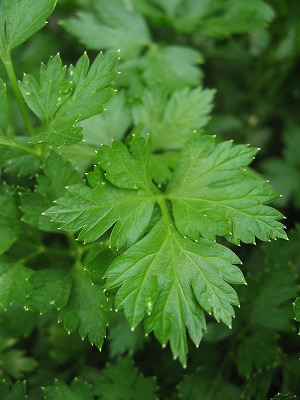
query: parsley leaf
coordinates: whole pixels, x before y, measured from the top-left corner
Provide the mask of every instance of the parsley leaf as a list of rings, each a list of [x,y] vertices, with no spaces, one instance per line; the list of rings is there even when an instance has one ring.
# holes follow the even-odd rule
[[[283,218],[282,214],[276,210],[262,204],[270,202],[279,196],[266,181],[250,172],[246,168],[253,159],[257,149],[242,145],[233,146],[232,141],[216,144],[213,136],[194,136],[183,151],[181,158],[174,172],[173,178],[167,190],[167,195],[173,205],[173,213],[177,229],[183,235],[195,240],[200,236],[210,239],[214,239],[216,235],[225,237],[237,245],[240,241],[247,243],[254,243],[256,237],[264,241],[270,238],[288,238],[283,230],[284,226],[278,220]]]
[[[115,364],[108,364],[103,372],[99,382],[94,385],[95,393],[100,396],[104,400],[119,400],[121,395],[123,399],[139,400],[141,399],[146,400],[156,400],[157,398],[155,394],[156,390],[156,378],[145,377],[141,374],[138,371],[134,366],[132,361],[128,356],[117,360]]]
[[[113,261],[105,273],[107,289],[117,289],[115,300],[116,308],[123,308],[132,329],[145,318],[145,329],[147,333],[152,331],[164,346],[169,340],[174,356],[186,365],[187,342],[186,328],[193,342],[198,345],[206,328],[204,310],[229,326],[234,315],[233,305],[239,305],[237,294],[229,284],[246,283],[237,265],[241,261],[232,251],[213,241],[216,235],[230,236],[231,230],[235,241],[253,242],[255,236],[267,241],[270,237],[285,237],[283,226],[277,221],[282,215],[265,204],[278,195],[259,176],[244,169],[252,160],[257,150],[244,146],[235,146],[230,142],[216,144],[213,137],[197,135],[191,138],[184,148],[170,183],[165,192],[161,192],[152,182],[148,166],[150,142],[141,137],[132,137],[131,152],[120,142],[113,142],[111,147],[104,145],[98,153],[100,164],[87,176],[91,187],[77,185],[69,187],[69,197],[58,199],[56,205],[45,212],[61,224],[61,228],[70,231],[80,230],[78,238],[87,242],[97,240],[113,226],[110,236],[111,245],[118,248],[127,245],[128,249]],[[151,225],[150,220],[155,203],[160,207],[156,223]],[[143,238],[149,224],[151,229]]]
[[[116,53],[105,55],[99,54],[90,66],[89,59],[85,52],[82,57],[77,62],[75,67],[70,67],[68,71],[62,64],[61,57],[57,55],[49,60],[47,65],[42,64],[40,71],[40,82],[30,75],[25,75],[23,81],[20,85],[24,98],[28,105],[43,123],[39,133],[35,134],[31,139],[31,143],[49,142],[58,146],[74,144],[82,140],[82,128],[77,126],[77,122],[84,120],[103,111],[103,106],[111,97],[114,90],[107,88],[116,75],[115,68],[118,61],[118,54]]]
[[[56,379],[54,385],[49,386],[44,389],[45,399],[48,400],[57,400],[61,399],[68,400],[93,400],[93,395],[90,386],[76,378],[75,378],[69,386],[60,380]]]
[[[0,42],[2,42],[2,47],[12,49],[18,46],[25,41],[44,26],[46,24],[46,20],[52,12],[58,0],[2,0],[0,7]]]
[[[170,97],[160,88],[149,90],[145,91],[141,99],[134,104],[133,111],[134,123],[143,125],[142,133],[150,132],[151,136],[151,141],[152,151],[163,150],[177,150],[182,149],[183,145],[192,135],[194,131],[203,128],[209,120],[209,114],[212,108],[212,101],[214,97],[215,91],[207,89],[185,89],[175,91]],[[156,106],[160,103],[160,107]]]
[[[50,221],[49,217],[44,215],[44,211],[48,209],[54,200],[65,194],[67,185],[75,184],[81,182],[81,178],[78,172],[73,168],[71,164],[63,159],[60,155],[53,151],[48,156],[43,167],[44,175],[38,175],[36,189],[34,192],[21,194],[21,208],[24,213],[22,220],[23,221],[30,225],[45,231],[57,232],[57,225]],[[62,175],[61,171],[65,171]]]
[[[5,309],[11,304],[16,303],[23,306],[26,302],[26,296],[30,288],[29,282],[28,281],[32,271],[31,269],[27,268],[20,262],[16,262],[4,256],[0,256],[0,284],[1,288],[0,307],[1,309]]]
[[[79,12],[77,19],[71,19],[63,24],[70,33],[79,39],[79,41],[89,48],[96,50],[102,49],[115,50],[121,49],[122,53],[122,58],[131,58],[138,55],[141,51],[150,41],[150,34],[146,23],[143,17],[133,9],[129,3],[123,0],[111,0],[108,2],[105,0],[94,1],[94,8],[93,12]]]

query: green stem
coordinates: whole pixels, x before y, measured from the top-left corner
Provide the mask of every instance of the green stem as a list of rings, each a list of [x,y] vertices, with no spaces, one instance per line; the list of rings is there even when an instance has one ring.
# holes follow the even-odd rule
[[[34,129],[30,120],[27,112],[27,108],[20,90],[14,69],[12,60],[9,51],[4,52],[2,48],[0,52],[1,56],[1,57],[8,76],[13,89],[14,93],[16,97],[29,134],[32,136],[34,135]]]

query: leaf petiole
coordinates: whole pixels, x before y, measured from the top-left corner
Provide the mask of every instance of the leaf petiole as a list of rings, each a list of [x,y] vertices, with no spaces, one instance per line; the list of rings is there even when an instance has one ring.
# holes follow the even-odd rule
[[[13,90],[16,97],[26,126],[29,134],[31,136],[33,136],[35,132],[27,112],[27,108],[24,101],[22,94],[19,87],[14,68],[12,60],[9,51],[4,52],[1,48],[0,55],[3,63],[10,81]]]

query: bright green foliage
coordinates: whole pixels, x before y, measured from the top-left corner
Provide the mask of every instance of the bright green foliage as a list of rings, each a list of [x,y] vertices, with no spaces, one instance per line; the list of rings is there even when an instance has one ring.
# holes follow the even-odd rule
[[[76,125],[77,122],[86,119],[103,111],[103,105],[111,98],[113,91],[107,87],[116,75],[115,68],[118,61],[118,53],[109,54],[104,56],[101,52],[91,65],[86,52],[78,61],[75,67],[71,66],[68,70],[62,66],[61,57],[57,55],[49,60],[47,65],[42,64],[40,72],[40,82],[30,75],[25,75],[20,86],[24,97],[28,105],[43,123],[40,133],[37,133],[31,140],[32,143],[36,143],[49,142],[58,146],[67,145],[71,145],[81,141],[83,137],[81,131],[83,129]]]
[[[70,386],[67,385],[63,382],[59,380],[55,381],[54,385],[46,387],[44,391],[45,396],[45,400],[93,400],[93,397],[91,389],[88,385],[75,378],[72,382]]]
[[[265,241],[272,237],[285,237],[282,224],[277,221],[282,215],[270,207],[262,205],[278,195],[258,176],[243,170],[252,160],[256,150],[245,146],[233,146],[231,141],[216,145],[213,136],[195,136],[189,142],[182,153],[170,184],[165,193],[159,192],[151,181],[147,165],[150,148],[148,143],[142,137],[133,137],[131,144],[131,154],[122,143],[113,141],[111,148],[105,145],[99,152],[99,165],[106,173],[102,175],[98,166],[87,177],[92,188],[82,185],[69,187],[69,197],[59,199],[56,205],[46,212],[66,230],[71,231],[81,230],[78,239],[90,242],[96,240],[115,224],[110,237],[112,246],[118,247],[134,245],[112,263],[107,272],[107,290],[121,286],[116,296],[116,307],[125,309],[126,316],[133,329],[146,315],[145,328],[147,333],[153,331],[163,345],[170,341],[173,354],[185,364],[187,351],[186,328],[197,347],[206,328],[202,309],[230,326],[234,313],[232,305],[240,305],[235,292],[228,283],[236,284],[245,283],[243,276],[236,266],[240,261],[231,251],[207,239],[214,239],[216,235],[232,236],[232,241],[254,242],[255,236]],[[155,201],[161,209],[161,219],[149,233],[138,242],[149,224]],[[172,201],[175,226],[167,208],[166,200]]]
[[[212,2],[208,0],[203,1],[191,0],[183,1],[185,0],[153,0],[149,1],[145,0],[132,0],[137,8],[154,19],[162,18],[164,17],[180,31],[188,33],[195,31],[205,36],[222,38],[235,34],[246,32],[263,27],[271,21],[274,17],[274,12],[270,5],[266,1],[256,0],[242,3],[232,0],[223,1],[219,0]]]
[[[277,394],[276,396],[271,399],[272,400],[295,400],[296,398],[296,396],[295,395],[283,394]]]
[[[299,3],[281,0],[93,0],[59,1],[52,17],[55,0],[0,0],[0,400],[42,400],[98,400],[171,399],[248,400],[287,399],[300,392],[300,353],[297,335],[300,319],[299,289],[300,231],[297,225],[299,202],[299,118],[298,113]],[[283,200],[266,180],[249,167],[259,148],[257,170],[266,170],[275,188],[287,197]],[[72,33],[85,47],[102,52],[87,55],[65,31]],[[275,239],[287,239],[282,212],[287,215],[289,241]],[[279,207],[290,206],[279,211],[272,207],[274,200]],[[49,26],[38,33],[48,18]],[[64,66],[62,58],[75,65]]]
[[[254,371],[263,369],[270,366],[277,361],[281,355],[279,346],[277,342],[278,336],[273,331],[263,330],[262,331],[258,331],[251,335],[246,337],[239,347],[237,354],[237,364],[240,375],[245,376],[249,378]]]
[[[283,229],[283,225],[276,220],[283,218],[282,214],[270,207],[262,205],[275,199],[278,195],[265,180],[245,169],[253,159],[257,150],[244,145],[233,146],[231,142],[225,142],[215,145],[215,138],[208,136],[198,136],[191,140],[185,148],[174,172],[174,176],[167,191],[168,198],[172,201],[174,218],[176,226],[181,234],[195,240],[201,236],[208,239],[213,239],[217,236],[224,236],[229,240],[237,244],[241,241],[248,243],[253,243],[256,237],[262,240],[281,238],[287,238]]]
[[[155,393],[157,388],[155,378],[146,378],[135,368],[131,359],[127,357],[125,358],[119,358],[115,364],[107,364],[105,369],[102,373],[99,382],[93,387],[96,394],[100,395],[102,400],[119,400],[121,395],[125,399],[138,400],[142,399],[147,400],[157,400]]]
[[[10,50],[18,46],[39,30],[46,24],[46,20],[52,12],[58,0],[2,0],[0,4],[0,53],[6,48]]]

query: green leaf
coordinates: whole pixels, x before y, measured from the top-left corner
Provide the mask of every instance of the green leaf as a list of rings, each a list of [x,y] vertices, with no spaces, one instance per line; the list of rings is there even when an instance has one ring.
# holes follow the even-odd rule
[[[293,307],[295,316],[295,320],[298,322],[300,322],[300,297],[297,297],[294,303],[293,302]],[[299,335],[300,333],[300,327],[299,329]]]
[[[233,145],[231,141],[216,144],[213,136],[198,136],[193,137],[184,149],[174,172],[173,178],[167,190],[167,197],[172,201],[174,218],[177,228],[181,234],[195,240],[201,236],[208,239],[215,239],[215,236],[224,236],[229,240],[237,244],[241,241],[245,243],[254,243],[256,237],[263,241],[279,238],[287,238],[283,229],[284,225],[277,221],[283,218],[282,214],[273,208],[263,205],[275,199],[278,195],[265,180],[247,170],[248,164],[252,161],[257,150],[244,145]]]
[[[150,152],[150,147],[146,140],[142,137],[136,137],[134,136],[131,142],[131,154],[125,145],[118,141],[112,141],[111,147],[104,145],[98,152],[99,165],[105,172],[105,178],[115,186],[124,189],[137,189],[144,190],[145,192],[153,190],[153,185],[152,185],[147,166]]]
[[[33,358],[25,356],[25,351],[20,349],[9,349],[1,354],[1,368],[12,377],[15,379],[19,379],[24,378],[24,375],[29,373],[33,371],[37,366],[37,362]]]
[[[195,374],[186,375],[183,380],[177,385],[177,389],[179,393],[180,398],[192,400],[233,400],[240,399],[240,389],[234,384],[226,380],[220,376],[212,377],[206,376],[205,371],[200,370],[199,373]]]
[[[0,243],[0,254],[2,254],[10,248],[17,240],[19,236],[20,232],[20,225],[17,207],[15,199],[12,191],[8,185],[2,184],[0,188],[0,234],[1,238]]]
[[[238,348],[237,355],[237,365],[239,373],[248,379],[253,372],[259,370],[268,368],[270,365],[275,364],[281,355],[280,348],[278,342],[278,337],[275,332],[268,330],[261,330],[249,335],[242,340]]]
[[[46,269],[37,271],[32,274],[30,278],[30,284],[32,285],[32,289],[28,295],[27,307],[32,311],[40,312],[42,314],[49,311],[54,307],[59,310],[66,305],[69,299],[72,287],[72,274],[70,270],[58,269],[52,268],[54,269]]]
[[[181,89],[186,91],[188,91],[186,87],[192,87],[199,86],[202,76],[201,70],[199,68],[198,64],[203,63],[203,58],[199,52],[189,47],[179,46],[172,46],[158,47],[152,46],[146,56],[140,61],[143,68],[143,77],[149,88],[158,83],[165,89],[170,92]]]
[[[1,109],[0,118],[0,143],[1,145],[1,140],[2,134],[5,134],[7,129],[8,115],[8,109],[6,91],[6,86],[4,82],[0,79],[0,111]]]
[[[105,295],[101,286],[93,285],[88,278],[85,272],[80,270],[75,270],[73,273],[72,287],[70,296],[67,303],[59,312],[59,322],[63,322],[64,326],[68,332],[72,332],[78,330],[80,337],[83,338],[87,337],[91,344],[95,344],[99,348],[101,348],[104,338],[106,335],[106,329],[108,321],[108,310],[111,308],[109,302]],[[64,300],[65,292],[63,296],[59,296],[56,302],[61,301],[62,297]],[[49,299],[53,301],[53,298]]]
[[[282,394],[278,393],[276,396],[271,398],[271,400],[294,400],[296,399],[296,395],[286,394]]]
[[[208,115],[212,108],[212,102],[215,91],[207,89],[203,90],[199,88],[191,90],[187,88],[174,92],[169,98],[160,88],[150,91],[146,91],[142,97],[141,102],[135,102],[133,109],[133,117],[136,124],[140,123],[144,126],[143,133],[149,132],[151,136],[151,140],[152,150],[177,150],[182,149],[183,145],[193,134],[195,130],[203,128],[207,123],[209,119]]]
[[[82,185],[72,186],[68,188],[70,198],[62,198],[56,201],[57,205],[49,209],[46,214],[54,219],[54,221],[62,223],[61,228],[68,231],[81,230],[77,239],[91,242],[97,239],[113,226],[111,237],[111,244],[117,248],[126,245],[130,245],[137,241],[143,234],[149,223],[155,202],[152,195],[152,184],[147,174],[146,166],[149,150],[149,146],[143,138],[135,137],[132,142],[132,156],[125,146],[119,142],[113,142],[112,147],[104,146],[99,152],[100,165],[106,170],[106,178],[122,188],[130,188],[130,190],[116,188],[104,179],[98,166],[93,173],[88,174],[88,179],[92,188]]]
[[[101,380],[93,386],[96,394],[103,400],[117,400],[121,399],[140,400],[140,399],[147,400],[157,400],[155,393],[157,389],[155,378],[145,377],[135,368],[132,360],[128,357],[120,358],[113,364],[107,364],[105,369],[102,373]]]
[[[24,267],[21,262],[12,261],[7,258],[3,256],[0,256],[0,309],[6,309],[9,304],[14,304],[25,305],[26,301],[26,296],[30,288],[28,280],[32,272],[29,268]]]
[[[46,400],[93,400],[92,390],[91,390],[90,386],[76,378],[75,378],[69,386],[61,381],[56,379],[54,385],[46,387],[44,391],[45,397]]]
[[[201,238],[198,243],[182,238],[172,226],[166,227],[163,222],[159,222],[146,237],[141,240],[112,262],[106,274],[107,278],[106,289],[112,289],[120,286],[115,299],[116,308],[124,308],[126,317],[133,329],[146,315],[145,328],[147,333],[153,331],[160,342],[165,346],[169,339],[174,356],[179,357],[181,362],[185,365],[187,352],[186,327],[193,342],[198,346],[206,327],[203,310],[230,326],[234,311],[232,305],[240,305],[235,292],[227,282],[236,284],[245,283],[242,273],[237,266],[232,265],[240,262],[237,256],[225,247]]]
[[[43,214],[52,204],[55,199],[65,194],[67,185],[75,184],[81,182],[81,178],[77,170],[74,169],[70,162],[66,161],[59,155],[56,152],[52,151],[47,158],[43,167],[44,175],[37,176],[37,184],[35,192],[27,193],[22,193],[21,198],[21,208],[24,213],[22,220],[30,225],[46,231],[57,231],[57,224],[52,223],[48,217]]]
[[[47,65],[41,65],[39,82],[30,75],[25,75],[20,87],[26,102],[31,109],[41,120],[43,125],[39,133],[35,134],[31,139],[31,143],[49,142],[58,146],[74,144],[82,140],[82,128],[76,125],[78,121],[84,120],[98,114],[104,110],[103,106],[112,96],[113,90],[107,87],[116,76],[115,68],[118,61],[118,53],[104,55],[101,52],[90,66],[89,59],[85,52],[74,67],[70,67],[67,75],[67,68],[63,67],[59,54],[49,60]]]
[[[92,189],[83,185],[72,186],[68,188],[70,198],[62,198],[56,201],[57,206],[50,208],[45,214],[52,217],[55,222],[61,223],[61,228],[67,231],[74,231],[81,230],[78,236],[78,240],[82,240],[86,243],[96,240],[114,225],[111,235],[111,244],[117,248],[126,245],[130,245],[138,240],[142,235],[147,227],[153,211],[154,202],[147,197],[143,192],[122,190],[118,189],[107,183],[103,182],[105,184]]]
[[[0,40],[3,46],[12,49],[18,46],[25,41],[39,30],[46,24],[46,20],[52,13],[57,2],[57,0],[2,0],[0,9],[1,13],[0,22]]]
[[[185,146],[168,188],[163,192],[154,186],[149,176],[148,158],[150,149],[149,142],[141,137],[132,137],[131,152],[121,143],[113,142],[112,147],[103,146],[99,153],[99,165],[88,176],[90,187],[79,185],[69,187],[69,197],[58,199],[56,205],[47,211],[66,231],[80,230],[78,238],[88,242],[100,238],[113,226],[109,242],[115,247],[128,246],[127,250],[111,262],[105,274],[107,278],[106,289],[116,289],[115,308],[124,308],[126,317],[133,330],[144,318],[146,334],[152,331],[164,347],[170,341],[172,352],[185,366],[187,349],[186,329],[194,343],[198,345],[206,328],[204,310],[229,326],[234,315],[233,305],[240,305],[236,293],[229,284],[246,283],[237,265],[241,261],[234,253],[214,241],[216,235],[229,236],[232,229],[235,241],[253,242],[255,236],[265,240],[276,237],[285,237],[283,226],[276,220],[282,217],[279,212],[263,205],[277,196],[270,186],[251,170],[245,168],[252,160],[257,150],[244,146],[233,146],[230,141],[216,145],[213,137],[197,135],[193,137]],[[155,202],[159,207],[151,220]],[[103,176],[101,168],[106,171]]]
[[[84,132],[85,142],[90,145],[95,146],[94,149],[99,148],[103,144],[110,144],[111,140],[121,140],[124,136],[131,124],[131,114],[129,104],[128,106],[124,92],[117,92],[112,98],[108,104],[105,112],[98,114],[79,123],[78,125],[84,128]],[[81,144],[79,148],[83,148]]]
[[[297,295],[297,285],[295,281],[295,271],[291,266],[284,264],[270,264],[270,267],[259,274],[255,276],[249,276],[248,280],[249,288],[249,296],[251,296],[251,309],[249,312],[248,320],[252,326],[256,326],[272,329],[278,332],[283,331],[291,331],[293,327],[291,322],[293,318],[291,302]]]
[[[94,5],[92,12],[80,12],[76,19],[71,19],[63,23],[64,27],[82,43],[90,49],[99,50],[107,49],[116,51],[121,48],[122,54],[122,58],[131,58],[138,55],[144,47],[150,43],[150,34],[146,23],[143,17],[134,10],[132,6],[125,0],[111,0],[108,2],[104,0],[98,0]]]
[[[4,400],[24,400],[28,399],[27,395],[26,394],[26,382],[24,381],[22,382],[18,381],[13,384],[11,388],[9,388],[8,384],[3,380],[1,378],[0,385],[0,398]]]
[[[119,313],[114,313],[110,316],[109,329],[109,333],[108,337],[109,341],[110,356],[114,357],[118,355],[126,353],[130,353],[138,351],[143,345],[145,340],[145,336],[142,327],[138,326],[134,331],[131,330],[126,319],[125,318],[123,313],[117,312]]]
[[[23,176],[29,175],[33,175],[40,167],[40,161],[38,156],[28,143],[28,137],[18,137],[13,140],[6,138],[2,142],[2,138],[0,135],[0,165],[6,173]]]

